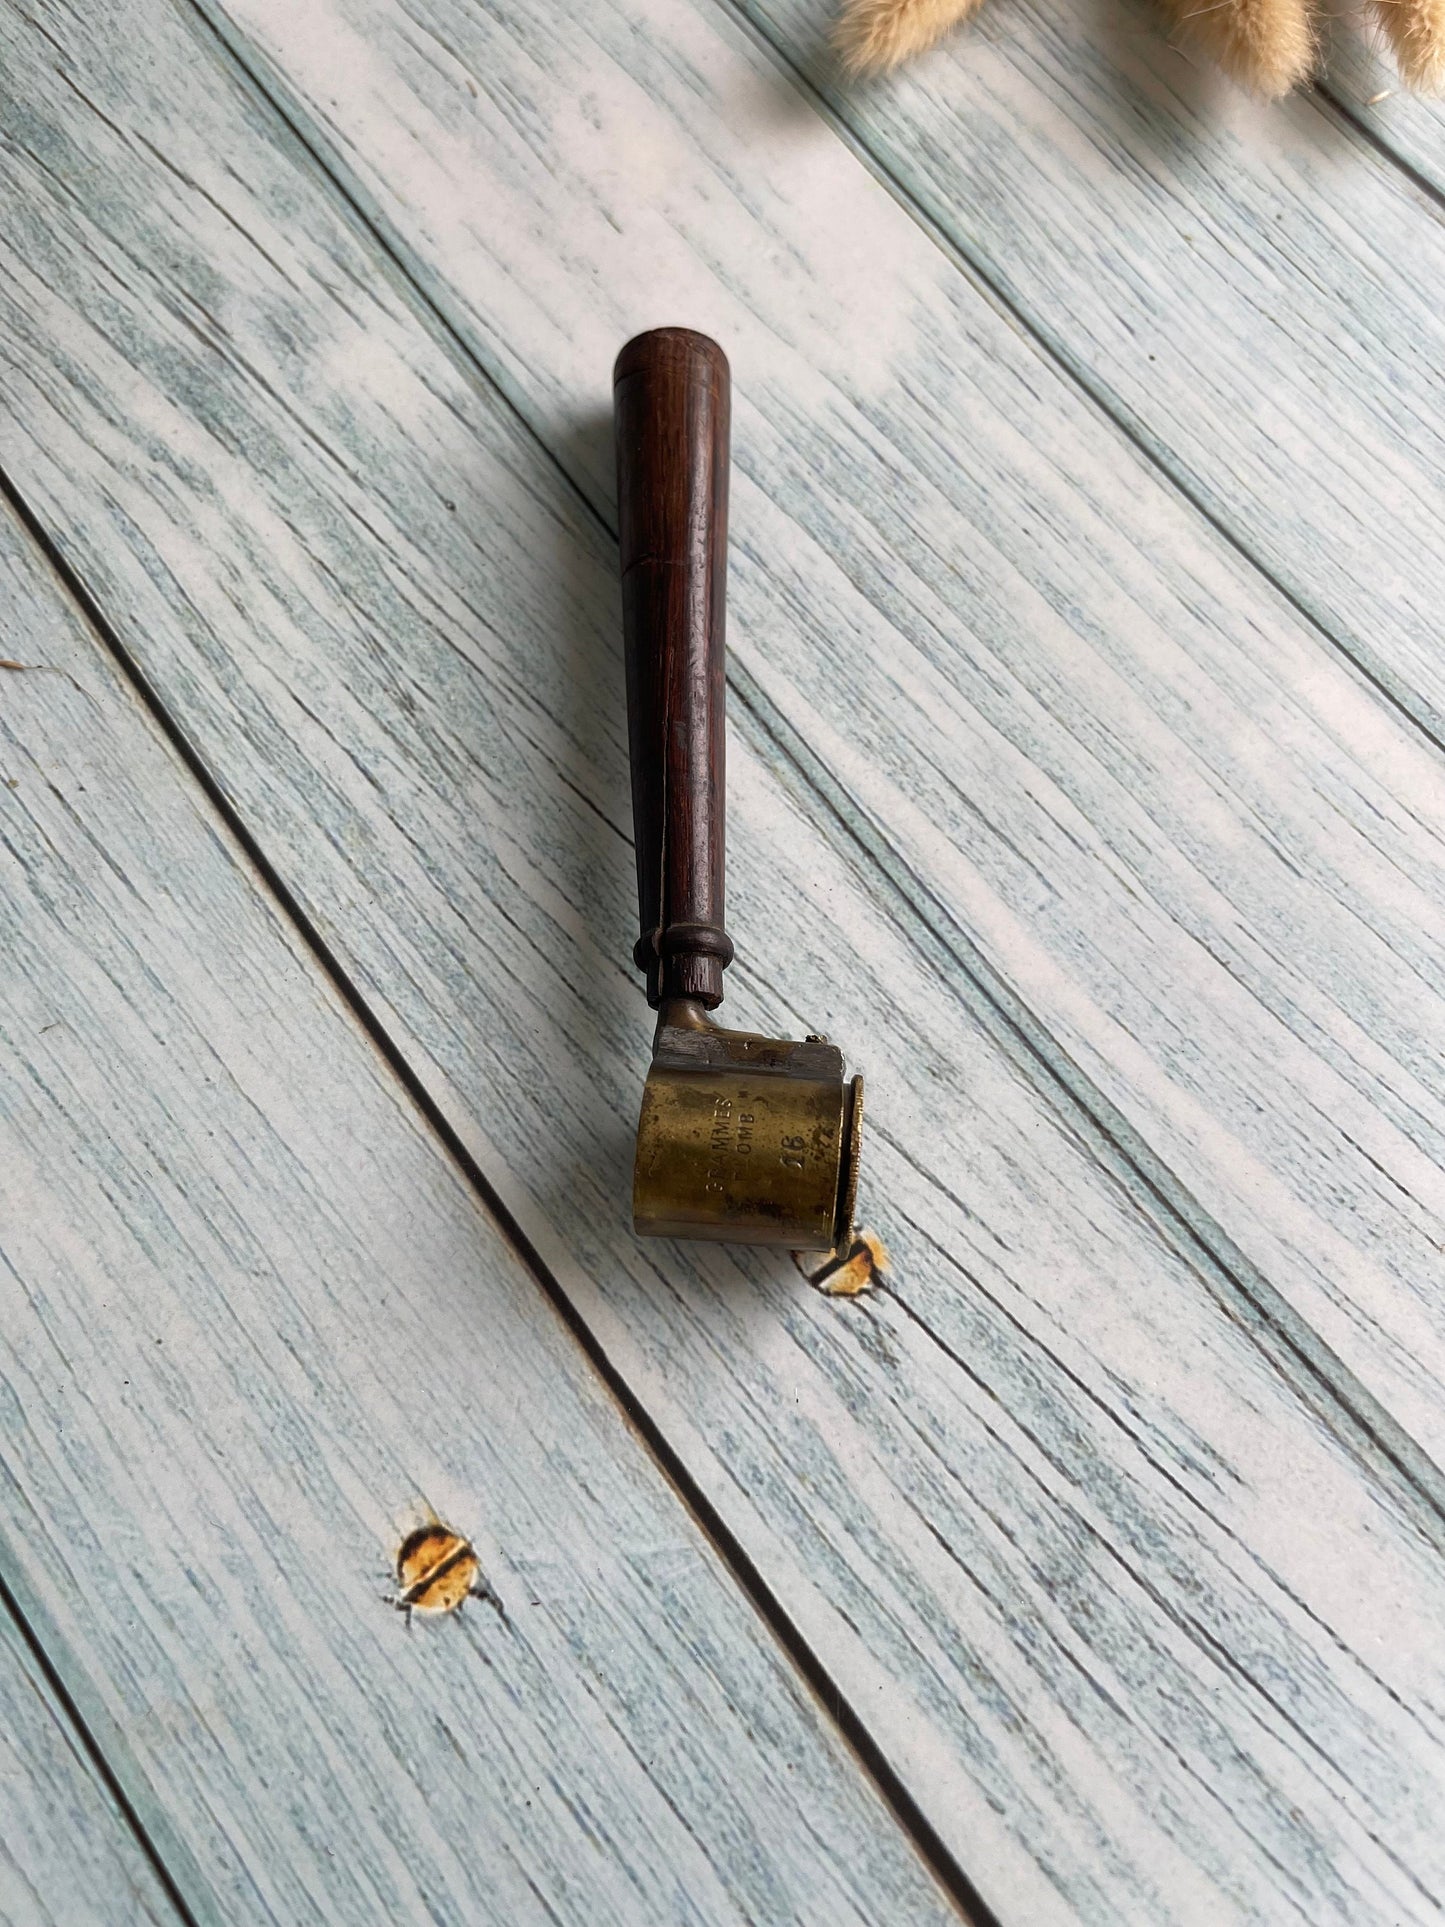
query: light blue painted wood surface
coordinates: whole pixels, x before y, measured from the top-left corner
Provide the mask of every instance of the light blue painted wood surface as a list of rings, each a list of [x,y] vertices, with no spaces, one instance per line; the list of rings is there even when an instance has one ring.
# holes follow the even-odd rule
[[[8,961],[0,1014],[8,1070],[0,1164],[0,1258],[5,1284],[3,1575],[197,1922],[676,1922],[947,1920],[955,1917],[815,1700],[795,1676],[538,1288],[273,906],[8,515],[0,523],[0,634],[34,669],[6,674],[0,726],[0,935]],[[386,1597],[395,1544],[428,1504],[473,1539],[505,1607],[408,1631]],[[18,1916],[17,1927],[74,1920],[61,1906]]]
[[[486,215],[457,192],[454,143],[497,134],[461,96],[467,75],[482,89],[514,60],[557,99],[607,91],[586,67],[594,51],[638,75],[671,66],[674,86],[701,86],[737,127],[768,109],[706,49],[707,27],[741,14],[801,86],[777,89],[776,117],[802,136],[820,99],[884,185],[1013,310],[1044,346],[1306,611],[1439,738],[1445,734],[1445,683],[1437,647],[1442,450],[1437,372],[1445,345],[1445,230],[1438,208],[1327,100],[1304,94],[1283,105],[1255,102],[1169,45],[1145,0],[1080,9],[1051,3],[988,7],[941,51],[886,80],[844,89],[826,45],[833,0],[697,0],[698,29],[668,19],[664,54],[656,19],[624,6],[587,8],[553,51],[549,9],[530,10],[531,34],[499,11],[494,49],[484,10],[444,6],[419,27],[405,6],[337,3],[301,17],[271,0],[205,0],[209,11],[237,21],[304,87],[309,114],[337,134],[368,188],[390,167],[406,242],[423,245],[430,215],[481,227]],[[394,113],[402,97],[379,80],[374,54],[380,43],[406,91],[425,100],[443,138],[423,163],[402,144],[371,139],[366,112]],[[1429,105],[1364,107],[1363,77],[1341,94],[1387,126],[1439,127]],[[626,186],[626,164],[592,181],[580,149],[570,171],[585,201]],[[551,145],[568,155],[568,124],[556,107],[542,110]],[[326,79],[328,50],[346,44],[346,21],[356,39],[334,83]],[[445,201],[412,192],[426,172],[452,182]],[[802,138],[771,144],[781,169],[803,151]],[[465,282],[466,256],[453,253],[433,271]],[[419,131],[411,111],[400,111],[402,143]],[[815,246],[854,259],[822,229]],[[682,169],[676,188],[685,200],[694,170]],[[633,16],[648,22],[631,47]]]
[[[1379,143],[1383,151],[1418,178],[1418,184],[1435,197],[1437,206],[1445,192],[1445,103],[1439,98],[1403,91],[1386,55],[1367,37],[1350,31],[1348,22],[1336,22],[1329,30],[1329,97],[1334,104]]]
[[[727,341],[738,371],[733,658],[772,720],[832,771],[848,814],[877,833],[962,945],[1005,981],[1048,1035],[1050,1060],[1218,1255],[1265,1278],[1387,1415],[1436,1452],[1444,1445],[1445,1306],[1436,1287],[1445,1222],[1445,777],[1439,756],[1110,426],[837,142],[752,38],[710,0],[682,8],[636,0],[513,18],[459,5],[435,8],[424,31],[393,0],[330,0],[299,18],[262,0],[230,0],[363,207],[372,210],[430,298],[605,519],[611,512],[608,440],[577,437],[617,343],[636,327],[680,313]]]
[[[175,1927],[181,1917],[167,1897],[158,1874],[80,1740],[72,1720],[8,1611],[0,1611],[0,1924],[11,1927]]]
[[[820,44],[829,0],[742,0],[739,9],[818,88],[900,202],[915,209],[1005,299],[1042,343],[1286,593],[1440,742],[1445,740],[1445,673],[1439,648],[1445,427],[1439,373],[1445,354],[1445,225],[1439,208],[1340,110],[1367,117],[1366,65],[1350,49],[1360,29],[1341,11],[1335,97],[1306,91],[1281,104],[1256,101],[1170,44],[1147,0],[1113,0],[1085,9],[1042,0],[991,8],[936,56],[879,85],[842,93]]]
[[[998,1916],[1007,1921],[1427,1921],[1444,1886],[1439,1474],[1422,1448],[1439,1413],[1430,1288],[1438,1114],[1427,1050],[1440,1022],[1426,939],[1438,897],[1439,764],[1003,325],[725,21],[687,10],[451,16],[415,36],[391,9],[249,10],[243,51],[282,62],[273,83],[405,260],[422,299],[184,10],[5,11],[5,465],[657,1425]],[[739,373],[732,866],[738,1015],[842,1037],[870,1074],[869,1204],[899,1259],[893,1288],[841,1309],[759,1259],[636,1247],[624,1223],[628,1132],[646,1050],[642,1004],[625,966],[632,922],[605,435],[606,365],[623,332],[680,304],[727,339]],[[291,1413],[301,1389],[266,1355],[267,1410],[336,1430],[349,1459],[382,1398],[368,1356],[394,1343],[395,1293],[352,1303],[328,1278],[314,1322],[355,1402],[344,1426]],[[242,1535],[276,1471],[257,1443],[207,1523]],[[316,1720],[351,1731],[383,1688],[347,1657]],[[291,1100],[285,1118],[333,1172],[344,1103]],[[472,1490],[476,1415],[426,1489]],[[92,1686],[102,1706],[120,1632],[92,1605]],[[704,1651],[726,1612],[710,1591],[667,1652]],[[429,1334],[446,1351],[482,1345],[454,1292]],[[313,1273],[357,1265],[332,1216],[311,1241]],[[514,1811],[516,1850],[555,1866],[559,1836]],[[455,1881],[471,1880],[457,1804],[435,1821]],[[370,1918],[297,1851],[285,1875]],[[351,1626],[322,1616],[310,1650],[352,1654]],[[850,1893],[901,1877],[897,1861],[836,1876]],[[412,1213],[416,1147],[382,1194]],[[500,1453],[523,1419],[492,1409],[481,1434]],[[253,1792],[247,1844],[286,1826]],[[284,1205],[235,1191],[268,1236]],[[469,1837],[510,1837],[489,1808]]]

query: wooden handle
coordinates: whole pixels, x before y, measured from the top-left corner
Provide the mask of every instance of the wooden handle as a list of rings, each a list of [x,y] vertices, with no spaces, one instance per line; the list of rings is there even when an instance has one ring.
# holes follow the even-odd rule
[[[614,372],[621,561],[631,763],[641,934],[633,955],[647,974],[649,1003],[687,996],[712,1009],[723,1000],[722,972],[734,952],[724,928],[725,709],[724,652],[730,391],[728,363],[717,343],[688,330],[669,327],[638,336],[622,348]]]

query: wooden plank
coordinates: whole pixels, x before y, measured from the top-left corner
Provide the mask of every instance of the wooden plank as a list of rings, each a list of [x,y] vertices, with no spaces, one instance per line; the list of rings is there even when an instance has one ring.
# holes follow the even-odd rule
[[[1445,783],[1436,751],[1422,744],[989,306],[856,162],[797,116],[808,109],[715,7],[632,1],[508,17],[449,3],[420,27],[396,0],[329,0],[301,15],[263,0],[232,0],[290,98],[448,321],[605,515],[611,490],[609,441],[568,427],[605,399],[611,352],[636,325],[677,316],[720,334],[738,369],[734,655],[777,729],[806,741],[963,947],[1032,1011],[1057,1070],[1226,1262],[1271,1282],[1344,1369],[1435,1455],[1445,1451],[1445,1306],[1436,1287],[1445,1225]]]
[[[145,1852],[82,1745],[74,1726],[9,1613],[0,1609],[0,1922],[6,1927],[171,1927],[180,1920]]]
[[[1445,739],[1445,672],[1437,642],[1445,563],[1439,540],[1445,447],[1438,371],[1445,356],[1445,228],[1437,208],[1326,103],[1307,91],[1282,104],[1254,101],[1171,46],[1148,0],[1116,0],[1087,14],[1057,8],[991,9],[939,54],[880,87],[845,91],[818,40],[825,0],[738,0],[738,7],[802,70],[901,195],[945,235],[1152,455],[1438,742]]]
[[[16,309],[6,310],[12,460],[94,591],[205,750],[302,902],[546,1255],[587,1321],[1001,1917],[1027,1922],[1429,1919],[1443,1885],[1439,1516],[1264,1303],[1213,1264],[1027,1049],[951,947],[839,826],[773,711],[739,707],[731,767],[738,1015],[795,1031],[814,1021],[863,1050],[871,1079],[868,1202],[897,1256],[896,1285],[850,1307],[824,1305],[762,1256],[636,1245],[625,1224],[628,1146],[646,1048],[645,1013],[625,961],[632,917],[614,563],[608,534],[446,338],[419,321],[391,272],[275,128],[167,10],[129,6],[121,36],[55,9],[56,54],[1,15],[25,133],[10,154]],[[580,470],[601,469],[606,438],[586,411],[606,360],[553,401]],[[759,610],[758,491],[743,481],[739,580]],[[50,198],[26,153],[47,155],[72,197]]]
[[[818,1704],[801,1685],[523,1267],[253,879],[100,650],[86,637],[8,517],[0,525],[0,616],[8,646],[39,667],[6,676],[0,723],[5,1045],[13,1069],[0,1150],[0,1255],[13,1308],[5,1382],[4,1573],[198,1921],[738,1922],[761,1919],[940,1922],[956,1918]],[[390,1555],[426,1501],[473,1539],[505,1608],[408,1630],[387,1598]]]
[[[1439,98],[1404,91],[1389,56],[1367,38],[1345,26],[1335,26],[1330,39],[1327,88],[1329,99],[1387,153],[1415,173],[1421,186],[1437,201],[1445,194],[1445,106]]]
[[[881,83],[846,89],[825,40],[835,0],[700,0],[699,13],[746,16],[805,80],[805,92],[762,84],[691,21],[670,23],[669,54],[649,47],[668,8],[644,8],[634,38],[628,6],[534,7],[520,24],[507,11],[444,5],[421,25],[395,0],[341,0],[303,14],[275,0],[203,0],[273,56],[383,208],[392,192],[416,209],[449,252],[425,251],[470,306],[491,198],[463,191],[478,159],[539,205],[548,200],[526,127],[509,128],[497,60],[540,99],[545,148],[560,156],[575,219],[605,198],[624,235],[614,258],[633,273],[625,236],[646,227],[645,146],[628,147],[620,125],[592,131],[575,103],[584,95],[621,107],[612,63],[685,96],[746,105],[731,148],[705,137],[711,155],[737,178],[740,145],[774,153],[774,191],[795,165],[833,169],[838,200],[854,194],[853,171],[804,137],[809,100],[821,98],[895,193],[971,265],[1162,466],[1438,739],[1445,738],[1445,666],[1436,643],[1445,569],[1439,538],[1445,443],[1438,370],[1445,360],[1445,226],[1431,202],[1333,113],[1305,94],[1285,104],[1253,102],[1170,47],[1148,0],[1116,0],[1096,9],[988,7],[938,54]],[[819,324],[878,328],[877,291],[860,292],[869,256],[838,211],[801,254],[830,301],[799,304]],[[338,76],[329,69],[338,34],[354,52]],[[494,243],[505,275],[518,277],[518,253]],[[390,68],[405,91],[389,99],[380,78]],[[729,277],[748,301],[756,271]],[[873,332],[888,362],[900,343]],[[603,179],[589,180],[585,156],[596,156]]]

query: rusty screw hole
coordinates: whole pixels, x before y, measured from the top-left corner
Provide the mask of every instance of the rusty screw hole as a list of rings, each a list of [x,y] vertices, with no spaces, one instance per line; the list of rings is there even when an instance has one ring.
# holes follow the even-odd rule
[[[870,1231],[860,1230],[846,1246],[828,1254],[820,1262],[816,1254],[794,1253],[799,1269],[815,1288],[829,1296],[854,1297],[870,1289],[889,1268],[889,1253],[880,1238]]]
[[[414,1612],[440,1616],[460,1612],[469,1597],[487,1600],[506,1624],[505,1608],[483,1573],[476,1553],[470,1542],[437,1519],[417,1527],[403,1541],[395,1556],[396,1591],[388,1601],[405,1615],[409,1630]]]

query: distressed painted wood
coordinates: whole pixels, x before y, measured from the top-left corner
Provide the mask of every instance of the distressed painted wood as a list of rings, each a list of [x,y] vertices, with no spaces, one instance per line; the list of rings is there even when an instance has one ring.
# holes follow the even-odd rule
[[[802,1687],[537,1287],[236,854],[100,649],[85,636],[8,519],[0,526],[0,617],[7,648],[44,667],[7,675],[0,699],[3,1033],[10,1073],[0,1157],[0,1258],[6,1283],[4,1574],[198,1921],[740,1922],[956,1919],[812,1695]],[[472,1538],[504,1607],[408,1630],[385,1596],[401,1526],[424,1501]]]
[[[9,1614],[0,1609],[0,1922],[6,1927],[175,1927],[180,1919],[134,1833],[84,1749],[75,1728]]]
[[[731,915],[750,944],[738,969],[736,1012],[781,1030],[818,1023],[865,1055],[870,1077],[869,1204],[897,1260],[896,1284],[846,1308],[813,1298],[786,1267],[719,1251],[641,1250],[626,1227],[628,1137],[646,1055],[643,1001],[625,962],[633,934],[614,550],[605,529],[182,16],[128,7],[124,34],[48,14],[49,51],[4,13],[9,73],[6,456],[320,928],[661,1427],[1001,1918],[1031,1922],[1432,1919],[1444,1886],[1440,1522],[1425,1467],[1387,1451],[1359,1418],[1358,1390],[1265,1279],[1231,1276],[1192,1237],[1060,1082],[1019,1018],[794,727],[791,697],[745,632],[762,634],[764,595],[788,648],[812,652],[811,684],[823,691],[815,631],[789,642],[827,578],[756,483],[761,415],[801,360],[779,349],[779,389],[766,388],[756,323],[733,311],[753,372],[737,553]],[[587,414],[595,376],[556,378],[544,416],[584,478],[600,473],[607,445]],[[832,624],[834,667],[857,675],[881,629],[866,603],[824,595],[816,620]],[[1270,632],[1284,667],[1354,704],[1354,689],[1285,629]],[[875,316],[897,333],[933,286],[879,272]],[[1235,580],[1202,537],[1187,552],[1219,598]],[[338,1293],[329,1311],[355,1371],[368,1350]],[[357,1128],[323,1107],[306,1128],[347,1139]],[[689,284],[652,222],[658,273]],[[580,306],[562,267],[557,314]]]
[[[1149,0],[1123,0],[1087,11],[1052,4],[988,10],[941,54],[883,86],[845,92],[821,43],[832,0],[741,0],[741,9],[822,94],[906,204],[917,207],[987,278],[1057,356],[1257,562],[1439,742],[1445,739],[1445,674],[1438,645],[1445,564],[1438,535],[1445,506],[1440,368],[1445,357],[1445,226],[1438,209],[1321,96],[1303,94],[1282,105],[1254,101],[1168,44]]]
[[[1435,219],[1440,220],[1440,204],[1445,195],[1445,104],[1439,97],[1423,96],[1402,90],[1390,60],[1368,37],[1337,24],[1329,41],[1328,94],[1333,102],[1368,132],[1391,157],[1415,174],[1419,184],[1435,201]]]
[[[734,147],[690,129],[717,165],[750,182],[741,144],[776,153],[774,188],[804,157],[810,103],[820,95],[905,206],[919,211],[1163,467],[1438,739],[1445,736],[1445,672],[1437,642],[1445,573],[1440,540],[1445,434],[1438,370],[1445,361],[1445,225],[1437,208],[1329,107],[1305,95],[1281,106],[1255,102],[1169,47],[1148,0],[990,5],[943,50],[887,81],[843,91],[825,41],[837,0],[693,0],[725,42],[729,15],[744,13],[806,84],[763,89],[680,9],[609,6],[478,9],[453,0],[419,22],[398,0],[337,0],[301,11],[278,0],[203,0],[245,28],[303,92],[309,115],[333,125],[370,194],[402,204],[401,231],[419,251],[434,221],[449,252],[431,260],[474,306],[469,239],[487,230],[490,200],[462,188],[481,144],[488,180],[503,173],[511,196],[543,158],[520,125],[508,141],[505,95],[522,85],[568,186],[584,207],[606,198],[625,235],[646,224],[655,193],[619,207],[611,186],[639,187],[647,156],[607,116],[618,102],[611,61],[680,102],[697,89],[733,115]],[[813,230],[800,261],[835,256],[837,315],[876,324],[874,291],[859,297],[870,250],[841,224]],[[777,265],[765,246],[731,284],[744,290]],[[899,366],[901,339],[878,334],[886,363]],[[673,202],[684,205],[697,165],[685,166]],[[604,119],[594,128],[576,103],[592,95]],[[555,33],[553,13],[575,18],[574,32]],[[509,246],[500,261],[514,279],[520,263]],[[483,103],[469,111],[468,79]]]
[[[682,316],[726,342],[737,376],[732,653],[774,730],[798,736],[835,776],[850,811],[915,884],[912,901],[1033,1014],[1055,1068],[1227,1263],[1274,1286],[1351,1379],[1433,1454],[1445,1450],[1445,1302],[1437,1289],[1445,1219],[1445,780],[1439,760],[984,300],[716,7],[633,0],[505,15],[459,5],[434,9],[424,30],[394,0],[334,0],[298,13],[234,0],[362,204],[382,220],[428,296],[605,517],[613,486],[606,434],[579,435],[619,342],[645,322]],[[56,518],[70,528],[84,511],[72,486]],[[413,502],[390,489],[398,517],[415,527]]]

